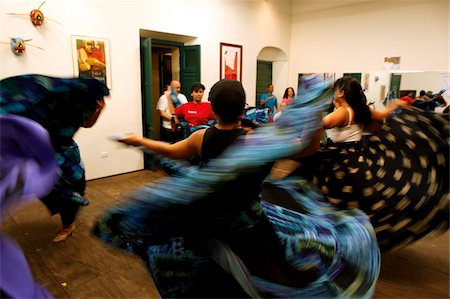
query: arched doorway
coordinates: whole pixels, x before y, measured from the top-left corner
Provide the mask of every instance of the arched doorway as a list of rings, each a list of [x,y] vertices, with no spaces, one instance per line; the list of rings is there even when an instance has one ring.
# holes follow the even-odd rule
[[[256,98],[255,105],[260,106],[260,98],[262,94],[266,92],[266,88],[268,84],[274,84],[274,95],[277,96],[278,102],[280,103],[284,93],[284,91],[288,86],[288,59],[286,53],[281,49],[274,47],[264,47],[259,53],[257,57]]]

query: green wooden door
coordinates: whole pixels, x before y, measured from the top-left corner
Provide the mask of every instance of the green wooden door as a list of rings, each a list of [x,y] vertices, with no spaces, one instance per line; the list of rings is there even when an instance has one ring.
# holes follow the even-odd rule
[[[268,61],[264,61],[258,60],[257,63],[257,67],[256,88],[256,102],[255,102],[257,107],[260,106],[260,99],[262,94],[266,93],[267,89],[267,85],[272,83],[272,62]]]
[[[200,45],[193,45],[191,46],[186,46],[180,47],[180,81],[183,94],[190,100],[190,89],[193,83],[201,81],[200,56]]]
[[[151,38],[141,38],[140,50],[141,54],[141,82],[142,104],[143,126],[143,133],[145,137],[152,138],[154,137],[153,126],[153,113],[152,86],[152,42]],[[145,169],[155,169],[155,164],[152,158],[148,154],[144,154],[144,165]]]
[[[396,74],[392,73],[391,75],[390,86],[390,91],[393,91],[396,97],[399,97],[400,95],[400,90],[401,78],[401,74]]]
[[[346,76],[354,78],[361,84],[362,74],[363,73],[344,73],[343,76]]]

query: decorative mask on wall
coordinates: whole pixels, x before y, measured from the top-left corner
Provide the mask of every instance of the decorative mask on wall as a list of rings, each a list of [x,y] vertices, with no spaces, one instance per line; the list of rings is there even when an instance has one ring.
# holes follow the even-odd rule
[[[44,22],[45,18],[43,13],[40,9],[43,5],[46,2],[44,1],[37,9],[33,9],[29,14],[12,13],[8,13],[9,15],[28,16],[29,16],[32,24],[36,27],[40,27]],[[61,25],[62,24],[58,22],[49,18],[46,18],[49,20],[57,23]]]
[[[35,27],[39,27],[43,24],[44,20],[44,16],[42,12],[38,9],[35,9],[30,12],[30,18],[32,23]]]
[[[25,51],[26,47],[25,46],[25,40],[24,40],[21,38],[11,38],[10,41],[11,49],[15,55],[22,55]],[[27,41],[29,41],[28,39]]]
[[[31,39],[25,40],[21,38],[17,37],[11,37],[9,42],[11,49],[14,54],[18,56],[22,55],[25,51],[26,50],[26,46],[30,46],[38,48],[42,50],[44,49],[40,47],[34,45],[26,44],[26,42],[31,41]],[[9,44],[5,42],[0,42],[0,43],[5,44]]]

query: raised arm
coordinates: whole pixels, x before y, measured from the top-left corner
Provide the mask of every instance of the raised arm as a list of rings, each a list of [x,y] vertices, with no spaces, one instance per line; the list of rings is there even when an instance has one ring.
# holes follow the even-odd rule
[[[405,106],[409,106],[409,104],[405,101],[397,99],[392,99],[389,103],[384,111],[380,111],[372,109],[371,110],[372,121],[378,121],[378,122],[382,121],[392,113],[399,108]]]
[[[176,126],[180,124],[178,117],[177,109],[174,106],[171,96],[171,88],[170,85],[168,89],[165,93],[168,101],[168,106],[171,113],[171,120],[172,130],[174,131],[176,130]],[[183,105],[176,107],[178,108],[185,104],[181,104]]]
[[[167,98],[168,102],[168,106],[172,115],[176,114],[175,113],[175,108],[173,102],[171,98],[171,93],[170,89],[172,87],[169,87],[169,88],[166,92],[165,90],[165,94]]]
[[[270,100],[270,99],[274,97],[273,95],[269,96],[267,98],[263,99],[261,99],[261,105],[265,105],[266,102]]]

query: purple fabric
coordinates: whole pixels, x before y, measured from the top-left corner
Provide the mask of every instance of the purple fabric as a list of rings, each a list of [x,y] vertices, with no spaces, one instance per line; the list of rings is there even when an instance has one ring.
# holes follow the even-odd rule
[[[35,197],[39,198],[44,196],[49,193],[57,179],[56,167],[57,167],[54,151],[47,131],[37,123],[25,118],[13,115],[0,116],[0,171],[1,175],[0,188],[1,209],[2,213],[13,204],[16,205],[20,202],[24,202]]]
[[[19,246],[13,241],[0,234],[0,258],[1,262],[0,273],[0,287],[5,297],[10,298],[53,298],[49,292],[35,282],[26,260]]]
[[[55,155],[47,131],[41,126],[35,122],[19,116],[7,115],[0,117],[0,172],[1,176],[0,185],[0,206],[2,219],[8,208],[12,208],[30,200],[44,196],[50,192],[57,178]],[[13,241],[0,234],[0,288],[3,296],[10,298],[52,298],[51,294],[35,282],[26,260],[19,246]]]

